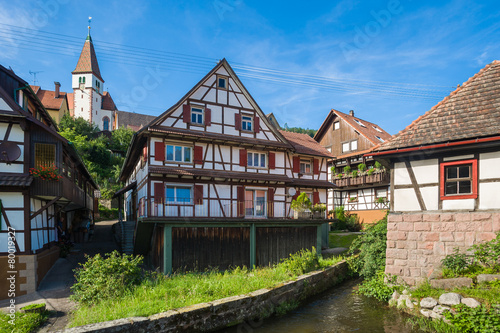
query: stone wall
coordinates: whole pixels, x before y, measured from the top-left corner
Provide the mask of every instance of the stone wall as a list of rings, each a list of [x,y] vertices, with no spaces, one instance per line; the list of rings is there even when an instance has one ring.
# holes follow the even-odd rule
[[[271,289],[261,289],[248,294],[229,297],[211,302],[198,304],[157,314],[147,317],[141,317],[127,318],[106,322],[77,327],[60,331],[65,333],[100,332],[138,332],[208,332],[218,330],[228,326],[241,325],[237,330],[243,332],[250,332],[259,325],[263,325],[261,319],[274,313],[277,307],[281,304],[304,299],[321,292],[339,283],[349,276],[347,263],[343,261],[322,271],[316,271],[301,276],[294,280]]]
[[[387,249],[386,254],[386,273],[399,276],[408,284],[415,285],[429,278],[437,268],[441,267],[441,260],[447,255],[452,253],[457,246],[462,253],[474,244],[494,239],[500,230],[500,211],[485,211],[483,212],[468,212],[454,213],[446,212],[424,213],[391,213],[388,217]]]

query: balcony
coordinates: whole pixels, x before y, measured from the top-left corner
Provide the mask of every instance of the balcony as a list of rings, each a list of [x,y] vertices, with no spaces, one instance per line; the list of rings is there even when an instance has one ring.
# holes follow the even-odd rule
[[[86,195],[84,191],[76,186],[71,180],[64,176],[59,181],[47,180],[43,180],[40,178],[35,177],[30,187],[31,196],[35,196],[45,200],[51,200],[57,197],[61,197],[60,201],[68,201],[76,205],[76,206],[90,208],[89,205],[93,205],[91,198]]]
[[[375,184],[379,185],[380,184],[389,184],[389,173],[385,171],[380,172],[375,172],[370,175],[366,173],[357,177],[353,177],[352,174],[348,175],[342,174],[341,178],[333,177],[332,182],[338,187],[344,188],[347,187],[353,187],[370,186]]]
[[[148,213],[148,202],[145,198],[141,198],[139,202],[139,218],[151,218],[174,219],[184,218],[193,219],[252,219],[256,220],[263,219],[307,219],[326,219],[326,213],[321,214],[309,212],[303,212],[299,214],[290,208],[290,203],[276,202],[271,203],[265,202],[247,201],[239,202],[235,200],[223,199],[204,199],[201,204],[195,204],[190,201],[186,202],[178,202],[168,201],[164,203],[156,203],[152,198],[149,202],[150,211]]]

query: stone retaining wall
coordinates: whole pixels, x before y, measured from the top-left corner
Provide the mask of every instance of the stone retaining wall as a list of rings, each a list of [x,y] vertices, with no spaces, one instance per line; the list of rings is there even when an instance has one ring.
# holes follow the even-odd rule
[[[242,325],[241,331],[250,331],[258,325],[262,324],[262,320],[257,320],[268,316],[274,313],[277,307],[281,304],[304,299],[321,292],[339,283],[349,276],[347,263],[343,261],[322,271],[316,271],[301,276],[294,280],[271,289],[261,289],[248,294],[229,297],[206,303],[197,304],[145,317],[124,318],[112,321],[87,325],[64,330],[58,332],[70,333],[97,332],[101,333],[108,332],[135,332],[139,333],[154,332],[209,332],[235,325]]]
[[[446,212],[424,213],[392,213],[388,215],[386,263],[386,273],[399,276],[408,284],[415,285],[431,277],[434,271],[441,266],[441,260],[447,255],[452,253],[457,246],[462,254],[474,244],[494,239],[500,230],[500,212],[496,211],[487,212],[474,212],[452,213]]]

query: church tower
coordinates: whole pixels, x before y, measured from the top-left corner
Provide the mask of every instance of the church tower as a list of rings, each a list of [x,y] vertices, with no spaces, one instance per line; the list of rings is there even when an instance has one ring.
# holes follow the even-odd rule
[[[90,122],[95,124],[102,130],[112,130],[111,126],[113,118],[113,112],[102,109],[103,99],[103,88],[104,80],[102,79],[90,32],[90,19],[89,21],[88,34],[75,69],[72,73],[72,86],[74,94],[74,118],[81,117]]]

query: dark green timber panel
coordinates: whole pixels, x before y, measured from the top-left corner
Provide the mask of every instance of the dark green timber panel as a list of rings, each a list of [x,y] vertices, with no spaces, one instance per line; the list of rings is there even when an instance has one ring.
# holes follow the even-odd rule
[[[237,266],[250,266],[250,227],[172,227],[172,242],[173,268],[174,272],[178,270],[195,270],[202,271],[208,268],[216,268],[223,270]]]
[[[317,226],[305,227],[257,227],[257,238],[256,242],[257,252],[257,266],[264,266],[277,263],[284,258],[288,258],[290,254],[296,253],[302,249],[310,249],[317,246]]]

